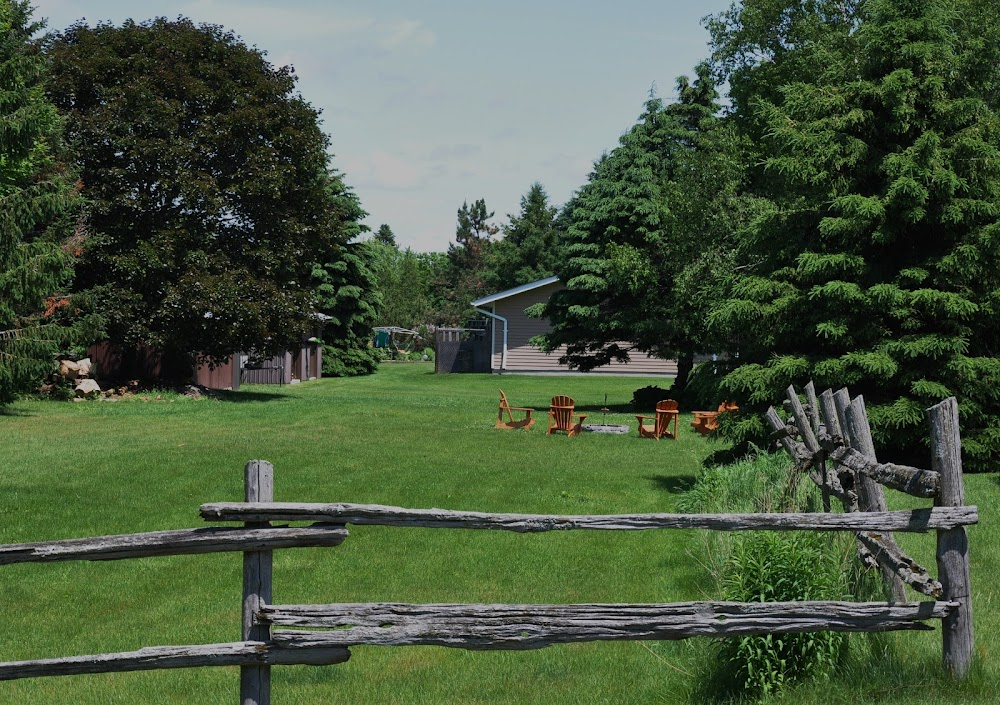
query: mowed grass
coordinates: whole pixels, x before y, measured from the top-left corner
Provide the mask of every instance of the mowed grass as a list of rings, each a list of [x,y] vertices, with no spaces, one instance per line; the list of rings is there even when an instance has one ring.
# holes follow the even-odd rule
[[[198,526],[197,507],[204,502],[242,500],[243,465],[252,458],[275,463],[277,501],[359,502],[488,511],[573,514],[675,511],[678,495],[693,484],[704,458],[720,447],[692,433],[682,415],[680,442],[639,440],[627,405],[635,389],[663,379],[434,375],[430,365],[384,365],[376,376],[325,380],[290,387],[252,387],[223,399],[65,403],[23,402],[0,419],[0,544]],[[498,532],[353,527],[341,548],[276,551],[274,602],[667,602],[715,597],[700,555],[703,545],[689,532],[559,532],[529,536]],[[710,646],[703,639],[677,643],[600,643],[560,646],[529,652],[476,652],[430,647],[354,648],[351,660],[342,666],[274,668],[273,689],[275,703],[692,703]],[[34,564],[0,567],[0,661],[129,650],[152,645],[238,641],[241,570],[239,553],[96,563]],[[888,636],[888,662],[901,664],[907,677],[896,684],[888,667],[870,687],[868,698],[882,702],[993,702],[983,685],[995,679],[997,553],[996,506],[1000,491],[994,476],[968,476],[969,502],[979,504],[982,525],[971,530],[979,669],[973,688],[953,689],[934,675],[940,658],[940,634]],[[0,682],[0,703],[221,703],[238,701],[238,668],[217,668]],[[545,409],[554,394],[568,394],[599,423],[606,394],[610,422],[631,423],[630,436],[586,435],[571,439],[545,436]],[[500,385],[514,405],[537,407],[539,423],[531,432],[493,430]],[[858,692],[827,685],[795,694],[790,702],[858,701]],[[933,537],[917,537],[906,546],[933,569]]]

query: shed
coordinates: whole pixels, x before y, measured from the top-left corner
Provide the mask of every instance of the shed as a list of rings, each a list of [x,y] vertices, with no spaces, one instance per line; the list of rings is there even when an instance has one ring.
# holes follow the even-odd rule
[[[535,304],[546,302],[554,292],[564,288],[558,277],[553,276],[483,297],[472,302],[472,306],[494,320],[490,337],[490,370],[495,373],[513,372],[520,373],[572,373],[569,367],[559,362],[559,358],[564,352],[563,346],[548,355],[529,342],[532,337],[552,331],[551,325],[547,319],[530,318],[523,313],[525,309]],[[639,376],[675,376],[677,371],[676,361],[659,359],[643,353],[634,353],[628,363],[615,362],[595,369],[590,374],[634,375]]]

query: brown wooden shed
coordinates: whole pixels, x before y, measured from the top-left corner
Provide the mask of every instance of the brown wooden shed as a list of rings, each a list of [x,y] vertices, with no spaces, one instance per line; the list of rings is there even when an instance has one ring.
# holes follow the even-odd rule
[[[495,373],[569,373],[573,370],[558,361],[564,350],[564,346],[548,355],[529,342],[532,337],[552,331],[547,319],[528,318],[523,311],[530,306],[547,301],[554,292],[564,288],[558,278],[553,276],[490,295],[471,302],[472,306],[493,319],[490,347],[491,371]],[[603,374],[649,376],[676,376],[677,361],[660,359],[636,352],[628,363],[615,362],[593,370],[589,374]]]

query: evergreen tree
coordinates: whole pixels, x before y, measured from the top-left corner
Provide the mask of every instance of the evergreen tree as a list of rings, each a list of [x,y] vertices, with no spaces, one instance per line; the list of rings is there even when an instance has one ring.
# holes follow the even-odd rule
[[[375,234],[374,240],[390,247],[397,247],[395,236],[389,225],[382,223],[379,227]]]
[[[490,271],[491,289],[504,290],[553,275],[560,258],[560,233],[556,225],[557,208],[549,205],[548,196],[540,183],[535,182],[521,199],[519,215],[508,215],[509,222],[502,227],[504,237],[495,243],[491,250],[487,267]]]
[[[566,345],[561,361],[583,370],[630,358],[636,351],[679,360],[678,391],[684,388],[696,352],[708,352],[714,345],[704,324],[706,304],[731,260],[733,237],[749,210],[739,191],[743,170],[735,136],[718,117],[718,96],[707,66],[701,65],[695,83],[681,77],[678,82],[679,100],[668,106],[651,96],[637,124],[621,138],[619,147],[599,160],[587,183],[566,206],[567,229],[565,254],[555,269],[567,288],[554,294],[546,306],[533,308],[532,314],[548,316],[554,329],[539,340],[543,349],[554,351]]]
[[[738,331],[739,367],[725,378],[727,388],[756,408],[779,399],[785,386],[814,378],[819,385],[846,385],[865,396],[878,444],[898,453],[927,439],[923,409],[953,394],[959,398],[967,467],[980,468],[1000,449],[1000,331],[996,324],[1000,287],[1000,161],[998,116],[981,89],[988,81],[962,74],[970,62],[955,1],[871,0],[860,10],[855,51],[848,52],[809,79],[784,86],[777,102],[759,102],[756,118],[766,125],[767,168],[782,184],[772,207],[744,243],[743,265],[730,297],[711,316],[719,330]],[[734,431],[743,438],[763,433],[757,417],[748,413]]]
[[[0,405],[12,401],[17,394],[37,385],[52,368],[58,347],[85,340],[93,321],[78,321],[73,327],[58,324],[72,306],[62,294],[71,280],[71,256],[82,241],[82,230],[78,223],[80,201],[74,176],[65,163],[59,118],[52,104],[46,99],[43,86],[48,66],[37,44],[30,39],[43,25],[32,21],[29,2],[20,0],[0,0],[0,195],[0,397]]]
[[[470,206],[466,201],[457,213],[456,238],[449,246],[447,253],[449,264],[447,270],[441,273],[434,285],[440,291],[443,302],[442,316],[447,323],[455,325],[474,313],[469,305],[471,301],[489,293],[489,275],[487,267],[487,257],[493,242],[491,238],[500,230],[490,222],[495,212],[488,211],[484,199],[479,199]]]
[[[338,246],[330,262],[314,265],[313,278],[316,283],[317,312],[326,317],[323,326],[323,375],[328,376],[356,376],[376,372],[378,359],[369,343],[372,326],[376,325],[381,300],[373,267],[374,255],[369,243],[354,242],[367,228],[359,223],[366,215],[355,193],[346,186],[340,174],[330,173],[327,188],[331,211],[337,215],[334,224],[340,238],[347,241]]]

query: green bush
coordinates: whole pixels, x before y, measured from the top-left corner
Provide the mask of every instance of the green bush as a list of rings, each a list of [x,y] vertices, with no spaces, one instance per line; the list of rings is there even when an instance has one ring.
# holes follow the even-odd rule
[[[652,385],[635,390],[631,402],[633,408],[637,411],[647,411],[655,409],[656,405],[659,401],[671,398],[670,391],[654,385]]]

